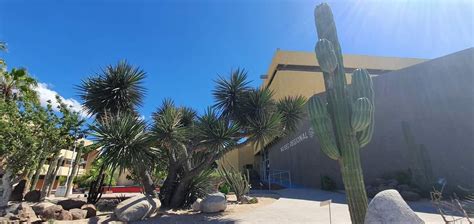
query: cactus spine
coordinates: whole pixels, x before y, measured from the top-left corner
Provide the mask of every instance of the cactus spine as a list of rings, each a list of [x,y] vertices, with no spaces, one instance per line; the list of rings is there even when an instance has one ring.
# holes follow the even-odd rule
[[[374,126],[374,94],[371,77],[365,69],[356,69],[352,76],[352,85],[347,85],[341,50],[331,9],[326,3],[317,6],[315,10],[315,20],[319,40],[315,48],[316,56],[324,76],[327,103],[320,97],[312,97],[308,104],[310,117],[323,152],[331,158],[339,162],[350,212],[352,223],[357,224],[363,224],[368,203],[360,160],[360,149],[369,143],[372,137]]]

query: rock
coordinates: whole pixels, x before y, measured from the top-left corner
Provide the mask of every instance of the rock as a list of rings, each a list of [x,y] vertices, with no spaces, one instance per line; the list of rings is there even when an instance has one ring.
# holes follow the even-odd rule
[[[31,191],[26,194],[25,193],[24,199],[25,201],[30,202],[39,202],[41,197],[41,192],[38,190],[34,190],[32,191]]]
[[[87,215],[87,211],[82,209],[76,208],[70,210],[69,211],[71,215],[73,220],[84,219],[85,219]]]
[[[119,203],[118,200],[110,199],[102,199],[98,201],[95,206],[96,206],[97,209],[101,211],[112,211],[116,208]]]
[[[121,221],[127,222],[141,220],[150,216],[157,211],[157,210],[161,205],[160,201],[156,198],[154,198],[147,196],[143,195],[138,195],[123,201],[118,204],[114,211],[115,216]]]
[[[407,204],[396,190],[386,190],[379,193],[373,198],[368,207],[365,219],[365,224],[378,224],[382,223],[391,224],[407,223],[414,224],[424,224],[424,221],[419,218],[415,213]]]
[[[200,205],[200,210],[205,213],[211,213],[223,211],[226,209],[227,205],[227,201],[225,195],[219,192],[211,194],[207,195],[201,202]]]
[[[243,204],[253,204],[258,203],[258,199],[256,197],[252,197],[245,195],[243,197],[242,195],[241,202]]]
[[[192,210],[196,212],[200,211],[200,204],[202,200],[203,199],[198,198],[191,206]]]
[[[3,217],[9,220],[20,220],[20,218],[16,215],[12,213],[8,213]]]
[[[410,191],[411,189],[411,187],[410,186],[405,184],[402,184],[397,186],[397,190],[400,192],[405,191]]]
[[[86,214],[86,218],[95,217],[97,212],[97,211],[96,207],[92,204],[86,204],[82,206],[81,209],[86,211],[87,212]]]
[[[44,220],[54,219],[58,219],[58,218],[63,210],[62,206],[58,205],[54,205],[44,208],[43,212],[39,214]]]
[[[48,207],[55,205],[55,204],[48,202],[44,201],[46,202],[41,202],[34,204],[31,206],[35,213],[38,214],[43,214],[44,210]]]
[[[21,180],[14,188],[11,193],[9,201],[22,201],[23,199],[23,193],[25,188],[26,182],[26,180]]]
[[[82,200],[78,199],[65,199],[67,200],[60,201],[56,204],[63,207],[63,209],[68,210],[75,208],[81,208],[86,202]]]
[[[57,220],[73,220],[73,218],[70,212],[66,210],[62,210]]]
[[[22,220],[30,220],[37,219],[37,217],[33,209],[25,202],[24,202],[19,205],[17,213],[18,217]]]
[[[58,205],[54,205],[46,208],[41,216],[43,220],[47,220],[51,219],[58,220],[72,220],[72,216],[70,212],[66,210],[64,210],[62,206]]]
[[[6,213],[10,213],[17,214],[18,208],[19,210],[20,203],[12,203],[3,211]]]
[[[421,199],[421,197],[418,193],[411,191],[401,191],[400,193],[403,199],[407,200],[408,201],[417,201]]]

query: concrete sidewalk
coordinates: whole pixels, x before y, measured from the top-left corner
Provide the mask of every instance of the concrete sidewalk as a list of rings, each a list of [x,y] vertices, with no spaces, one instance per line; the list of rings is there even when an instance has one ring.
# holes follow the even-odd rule
[[[281,197],[274,203],[264,207],[258,208],[253,211],[243,214],[239,214],[231,218],[232,221],[227,223],[269,223],[276,224],[297,223],[301,224],[308,223],[320,223],[324,224],[329,223],[329,215],[328,206],[320,207],[320,202],[331,199],[334,202],[331,204],[332,220],[332,224],[350,224],[350,217],[347,204],[345,202],[345,195],[341,193],[324,191],[315,189],[285,189],[276,191]],[[426,224],[445,224],[441,217],[436,213],[434,209],[429,203],[429,201],[420,201],[422,202],[410,203],[410,206],[416,210],[418,215],[424,220]]]

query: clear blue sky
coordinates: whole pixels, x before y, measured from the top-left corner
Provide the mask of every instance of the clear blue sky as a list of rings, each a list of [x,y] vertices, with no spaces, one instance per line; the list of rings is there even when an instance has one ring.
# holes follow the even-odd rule
[[[139,1],[135,0],[123,1],[46,1],[0,0],[0,40],[8,42],[9,52],[0,56],[6,59],[9,67],[26,67],[34,76],[64,97],[78,99],[74,85],[79,84],[81,79],[94,73],[102,66],[115,63],[121,59],[126,59],[131,63],[139,66],[147,72],[146,86],[148,91],[142,112],[147,118],[166,96],[173,98],[177,104],[191,106],[201,111],[212,102],[213,81],[218,74],[227,75],[232,68],[246,68],[255,86],[260,84],[259,76],[265,73],[276,49],[307,51],[313,51],[316,37],[313,18],[313,8],[321,1],[236,1],[224,0],[202,1]],[[334,13],[344,53],[403,57],[434,58],[474,46],[474,1],[396,0],[364,1],[329,1]]]

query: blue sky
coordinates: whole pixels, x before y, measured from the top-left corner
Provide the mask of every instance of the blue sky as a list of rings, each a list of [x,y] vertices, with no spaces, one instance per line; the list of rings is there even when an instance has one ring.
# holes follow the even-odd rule
[[[172,97],[177,104],[191,106],[201,111],[212,102],[213,81],[219,75],[227,75],[232,68],[246,68],[255,86],[260,84],[259,76],[265,73],[276,49],[307,51],[313,51],[316,38],[313,17],[313,8],[322,1],[260,1],[256,0],[236,1],[225,0],[193,1],[136,1],[105,0],[83,1],[48,1],[0,0],[0,39],[8,43],[9,53],[1,53],[10,67],[26,67],[41,83],[46,96],[57,92],[73,104],[78,97],[74,87],[80,80],[121,59],[126,59],[132,64],[139,66],[147,72],[146,86],[148,90],[144,106],[140,110],[147,118],[165,97]],[[466,0],[406,0],[354,1],[328,1],[332,7],[344,53],[403,57],[434,58],[474,46],[474,2]]]

